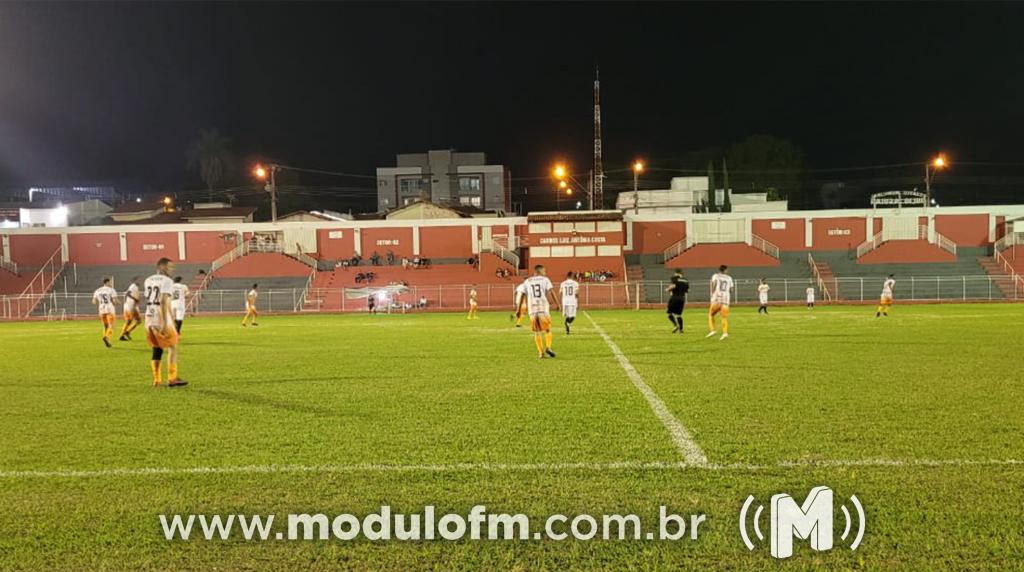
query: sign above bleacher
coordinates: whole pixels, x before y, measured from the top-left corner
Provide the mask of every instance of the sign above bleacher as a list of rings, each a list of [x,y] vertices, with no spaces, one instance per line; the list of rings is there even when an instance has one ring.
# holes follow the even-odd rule
[[[871,195],[870,202],[873,208],[884,207],[894,207],[899,208],[907,206],[925,206],[927,198],[924,192],[914,191],[897,190],[878,193]]]

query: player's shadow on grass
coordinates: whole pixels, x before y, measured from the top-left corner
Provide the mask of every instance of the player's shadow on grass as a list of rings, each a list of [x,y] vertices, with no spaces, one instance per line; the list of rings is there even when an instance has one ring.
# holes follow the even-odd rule
[[[341,417],[340,413],[335,409],[300,403],[278,400],[251,394],[237,393],[208,388],[194,389],[192,393],[197,393],[225,401],[246,405],[296,413],[312,414],[321,417]]]

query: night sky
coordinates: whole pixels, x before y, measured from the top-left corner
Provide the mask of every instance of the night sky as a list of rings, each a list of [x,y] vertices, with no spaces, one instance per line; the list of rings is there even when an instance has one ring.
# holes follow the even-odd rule
[[[91,180],[133,180],[155,187],[202,188],[199,178],[185,169],[185,149],[201,128],[215,127],[228,137],[242,164],[261,157],[297,165],[371,176],[377,166],[393,165],[395,153],[441,148],[487,152],[490,162],[507,164],[519,186],[538,184],[555,158],[565,158],[580,172],[590,166],[593,74],[597,64],[601,71],[606,167],[614,180],[636,155],[647,158],[655,168],[679,168],[682,154],[766,132],[801,146],[810,167],[821,169],[922,161],[939,149],[960,161],[1024,163],[1024,5],[971,3],[715,4],[674,3],[576,4],[417,3],[215,4],[189,3],[80,4],[0,3],[0,186]],[[353,200],[368,199],[373,179],[351,178],[337,183],[350,187]],[[671,172],[652,170],[649,177],[666,183]]]

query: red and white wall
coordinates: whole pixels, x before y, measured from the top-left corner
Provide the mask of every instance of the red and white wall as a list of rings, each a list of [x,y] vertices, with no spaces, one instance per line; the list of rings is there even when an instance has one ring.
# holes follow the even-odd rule
[[[618,272],[625,254],[659,254],[685,237],[689,229],[718,215],[695,214],[683,216],[626,214],[622,222],[529,223],[525,217],[404,221],[364,221],[214,224],[138,225],[91,227],[0,229],[0,257],[28,268],[37,267],[59,251],[61,261],[87,265],[150,264],[162,256],[190,264],[208,264],[235,246],[239,237],[274,231],[311,233],[308,244],[315,245],[315,252],[305,251],[322,259],[337,260],[359,254],[366,259],[375,251],[384,256],[390,249],[397,257],[468,258],[495,242],[503,244],[524,243],[528,262],[577,269],[607,269]],[[746,236],[760,237],[786,251],[852,249],[879,232],[893,216],[912,217],[930,233],[939,233],[962,247],[988,246],[1004,235],[1008,220],[1024,219],[1024,204],[986,207],[946,207],[931,210],[907,209],[898,215],[892,211],[854,210],[728,214],[729,219],[742,219]]]

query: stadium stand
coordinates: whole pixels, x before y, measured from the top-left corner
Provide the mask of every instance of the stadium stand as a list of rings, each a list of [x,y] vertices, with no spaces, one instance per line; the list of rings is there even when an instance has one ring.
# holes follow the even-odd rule
[[[154,267],[150,265],[108,265],[102,266],[68,265],[57,279],[49,293],[43,297],[32,311],[32,316],[45,316],[52,311],[63,311],[69,316],[95,315],[96,309],[91,302],[91,297],[94,291],[101,286],[104,278],[109,277],[113,278],[113,286],[122,296],[133,278],[137,278],[141,287],[144,279],[154,273]],[[186,284],[206,265],[182,264],[177,265],[175,275],[182,276]]]

